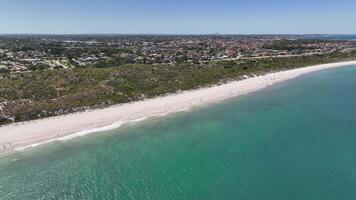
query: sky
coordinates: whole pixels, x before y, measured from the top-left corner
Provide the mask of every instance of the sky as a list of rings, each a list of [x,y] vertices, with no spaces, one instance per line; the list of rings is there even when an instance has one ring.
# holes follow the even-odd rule
[[[0,0],[0,33],[4,34],[23,33],[74,34],[88,33],[109,34],[214,34],[316,34],[356,34],[356,0],[222,0]]]

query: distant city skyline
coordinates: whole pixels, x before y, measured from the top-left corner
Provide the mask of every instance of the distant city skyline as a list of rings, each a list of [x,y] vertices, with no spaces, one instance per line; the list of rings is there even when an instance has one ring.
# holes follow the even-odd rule
[[[60,0],[15,0],[1,0],[0,15],[0,34],[123,34],[252,34],[356,34],[356,14],[353,10],[356,6],[356,1],[352,0],[301,0],[297,1],[293,0],[252,0],[248,1],[232,0],[207,1],[201,0],[181,0],[177,1],[157,0],[100,0]]]

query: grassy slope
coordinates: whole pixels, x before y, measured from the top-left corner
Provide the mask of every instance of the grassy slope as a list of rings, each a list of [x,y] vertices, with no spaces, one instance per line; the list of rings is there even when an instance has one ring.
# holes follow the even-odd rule
[[[187,90],[228,81],[241,79],[243,75],[259,74],[263,74],[274,71],[278,71],[301,67],[316,64],[356,59],[356,51],[349,53],[336,53],[328,55],[318,56],[265,59],[238,61],[225,61],[214,63],[207,65],[192,65],[188,64],[174,65],[127,65],[114,68],[104,68],[68,69],[41,71],[19,74],[6,74],[0,75],[0,103],[3,111],[0,110],[0,125],[10,123],[9,118],[14,118],[16,122],[29,120],[79,111],[89,108],[102,107],[115,104],[128,102],[175,92],[182,90]]]

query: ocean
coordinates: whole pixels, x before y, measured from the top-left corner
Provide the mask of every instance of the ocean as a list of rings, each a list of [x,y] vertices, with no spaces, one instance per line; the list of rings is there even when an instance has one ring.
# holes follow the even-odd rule
[[[325,37],[328,39],[337,40],[345,40],[352,41],[356,41],[356,35],[330,35]]]
[[[148,200],[230,200],[234,199],[253,200],[313,200],[317,199],[330,200],[354,200],[356,195],[356,66],[314,72],[292,80],[274,85],[263,90],[203,107],[195,108],[189,112],[183,112],[126,125],[118,129],[91,135],[65,142],[58,142],[0,158],[0,200],[56,199],[77,200],[121,199]]]
[[[308,39],[312,39],[329,40],[339,40],[352,41],[356,41],[356,35],[348,34],[333,34],[329,35],[306,35],[301,37],[301,38]]]

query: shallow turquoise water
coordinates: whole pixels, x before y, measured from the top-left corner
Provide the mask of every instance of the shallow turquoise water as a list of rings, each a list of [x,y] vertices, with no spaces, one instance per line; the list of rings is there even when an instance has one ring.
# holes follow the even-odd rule
[[[17,199],[141,199],[165,200],[169,199],[230,200],[234,199],[255,200],[313,200],[318,199],[329,200],[355,200],[356,194],[356,66],[313,73],[266,89],[261,91],[204,108],[198,108],[193,112],[181,113],[162,118],[157,118],[133,125],[127,125],[119,129],[86,137],[63,143],[56,143],[0,159],[0,200]]]

